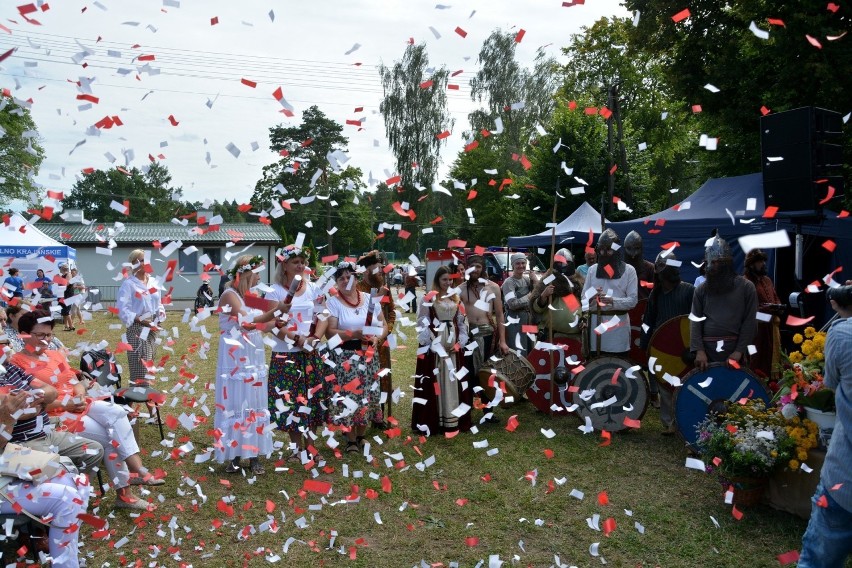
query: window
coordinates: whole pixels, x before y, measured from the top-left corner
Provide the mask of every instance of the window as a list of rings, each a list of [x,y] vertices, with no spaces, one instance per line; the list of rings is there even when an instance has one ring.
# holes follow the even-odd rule
[[[221,248],[203,248],[202,251],[202,259],[205,254],[209,259],[210,263],[217,266],[221,265]]]
[[[179,256],[179,269],[181,273],[188,274],[197,274],[199,270],[198,267],[198,253],[197,251],[187,254],[185,250],[181,250]]]

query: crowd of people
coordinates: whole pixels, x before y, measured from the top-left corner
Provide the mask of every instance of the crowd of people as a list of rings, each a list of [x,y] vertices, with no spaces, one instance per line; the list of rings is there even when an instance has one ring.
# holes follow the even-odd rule
[[[656,328],[674,316],[692,314],[690,351],[698,370],[717,362],[739,367],[762,359],[769,377],[777,364],[777,320],[760,330],[755,316],[758,309],[777,310],[780,303],[765,270],[766,256],[755,250],[747,256],[745,276],[735,273],[730,247],[719,234],[707,241],[705,281],[696,287],[681,280],[675,249],[662,250],[652,262],[643,259],[641,237],[632,232],[621,247],[619,235],[608,228],[585,254],[584,271],[577,268],[570,250],[556,250],[551,270],[539,275],[529,270],[525,253],[511,256],[512,272],[501,287],[484,277],[484,259],[476,253],[439,267],[415,311],[418,345],[411,423],[412,432],[427,436],[470,430],[476,419],[481,424],[499,423],[498,396],[479,371],[505,356],[527,356],[540,340],[569,339],[581,346],[577,357],[626,356],[632,347],[629,313],[642,298],[648,300],[642,319],[641,347],[645,349]],[[262,475],[275,446],[275,431],[286,434],[285,459],[299,465],[321,462],[328,447],[337,454],[367,454],[366,429],[388,427],[394,391],[390,358],[399,307],[411,309],[400,293],[393,294],[384,255],[376,251],[337,264],[317,281],[310,277],[311,250],[291,244],[277,251],[272,288],[259,295],[260,274],[268,268],[263,257],[244,255],[235,260],[216,306],[196,306],[196,317],[218,314],[220,332],[215,380],[214,455],[226,473]],[[11,294],[8,308],[0,313],[4,349],[0,394],[1,443],[29,448],[27,456],[56,453],[59,467],[47,479],[0,478],[3,512],[18,505],[30,513],[50,519],[50,544],[55,566],[76,566],[76,532],[67,530],[75,514],[85,510],[91,486],[87,476],[102,464],[117,495],[115,508],[150,510],[155,506],[132,493],[133,486],[165,483],[145,469],[131,425],[137,410],[119,404],[76,371],[54,331],[55,318],[40,300],[29,304]],[[129,382],[143,386],[156,377],[158,336],[167,317],[148,251],[131,252],[115,306],[125,329]],[[838,358],[826,367],[826,383],[836,385],[839,395],[848,396],[850,377],[838,349],[826,348],[826,357]],[[672,390],[657,388],[663,434],[675,432]],[[58,498],[26,503],[15,500],[35,484]],[[852,293],[835,297],[831,306],[847,318]],[[319,448],[317,431],[325,427],[343,435]],[[833,490],[833,502],[848,515],[848,490]],[[840,444],[825,464],[848,458],[848,439]],[[827,484],[849,476],[829,466],[822,492],[829,492]],[[828,333],[834,338],[849,325],[845,318]],[[68,273],[63,299],[74,287]],[[38,295],[45,297],[46,281]]]

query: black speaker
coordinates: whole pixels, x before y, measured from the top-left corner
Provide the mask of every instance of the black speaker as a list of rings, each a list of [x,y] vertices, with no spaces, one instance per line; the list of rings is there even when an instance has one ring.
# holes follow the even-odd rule
[[[801,215],[815,215],[821,208],[820,202],[829,194],[829,186],[834,188],[834,197],[843,194],[843,182],[840,169],[842,164],[842,148],[838,142],[842,134],[842,118],[840,113],[815,107],[804,107],[762,117],[760,122],[761,136],[761,155],[765,204],[778,206],[780,216]]]

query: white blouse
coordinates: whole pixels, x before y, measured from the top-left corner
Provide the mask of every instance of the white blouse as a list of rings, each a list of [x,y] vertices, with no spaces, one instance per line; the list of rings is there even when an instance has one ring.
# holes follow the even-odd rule
[[[135,318],[149,319],[155,324],[166,320],[166,313],[161,301],[160,285],[156,278],[149,276],[147,285],[142,281],[131,274],[122,283],[118,292],[116,303],[119,317],[124,324],[129,327],[134,323]]]

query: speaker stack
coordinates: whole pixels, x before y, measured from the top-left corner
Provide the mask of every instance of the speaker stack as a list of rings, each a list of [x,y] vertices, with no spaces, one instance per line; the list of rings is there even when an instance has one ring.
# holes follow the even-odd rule
[[[834,188],[834,197],[842,195],[843,191],[841,138],[842,134],[842,118],[840,113],[815,107],[806,107],[767,115],[761,118],[761,152],[765,205],[778,207],[778,216],[810,216],[818,214],[823,207],[818,203],[828,195],[830,186]]]

